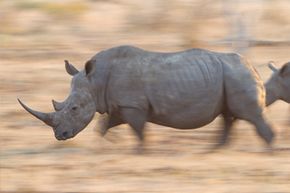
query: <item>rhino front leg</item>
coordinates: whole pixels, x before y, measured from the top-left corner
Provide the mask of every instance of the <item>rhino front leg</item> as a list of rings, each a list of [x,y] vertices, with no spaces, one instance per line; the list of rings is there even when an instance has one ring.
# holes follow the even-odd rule
[[[117,126],[124,123],[120,117],[120,116],[113,114],[112,115],[104,114],[105,115],[101,115],[98,122],[99,129],[100,135],[104,137],[110,128]]]
[[[144,134],[144,126],[147,119],[147,112],[141,110],[136,108],[122,108],[121,111],[122,117],[124,121],[130,125],[138,137],[139,141],[139,144],[137,148],[137,153],[141,153],[143,152]]]

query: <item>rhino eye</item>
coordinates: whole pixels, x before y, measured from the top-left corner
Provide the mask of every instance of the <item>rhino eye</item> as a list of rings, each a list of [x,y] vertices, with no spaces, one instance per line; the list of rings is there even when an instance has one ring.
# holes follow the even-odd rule
[[[72,109],[74,111],[75,111],[79,108],[77,106],[73,106]]]

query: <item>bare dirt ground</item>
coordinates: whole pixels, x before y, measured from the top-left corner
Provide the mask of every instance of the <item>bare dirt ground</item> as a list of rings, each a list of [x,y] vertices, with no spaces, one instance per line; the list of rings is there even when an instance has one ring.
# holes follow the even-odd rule
[[[197,35],[191,38],[191,46],[184,44],[184,37],[188,38],[188,33],[184,36],[170,28],[160,32],[136,27],[136,23],[143,23],[136,18],[129,24],[125,18],[136,16],[127,9],[137,9],[141,5],[111,2],[107,3],[88,1],[76,5],[79,9],[57,5],[54,11],[74,10],[80,16],[75,20],[64,14],[56,17],[42,13],[51,10],[54,4],[30,8],[31,3],[12,5],[4,1],[9,9],[5,12],[6,24],[2,19],[0,54],[0,95],[1,99],[0,112],[0,192],[105,192],[120,193],[163,192],[190,193],[194,192],[213,193],[247,192],[266,193],[290,192],[290,142],[289,105],[283,102],[277,102],[267,109],[266,116],[274,126],[276,136],[274,153],[265,153],[263,141],[256,135],[253,127],[242,120],[234,128],[229,146],[218,151],[207,153],[216,142],[220,129],[219,118],[209,125],[196,130],[184,131],[148,124],[146,132],[146,153],[139,155],[134,154],[136,140],[130,129],[125,125],[112,129],[104,140],[95,131],[98,114],[87,128],[73,139],[62,142],[56,141],[50,128],[26,113],[17,102],[18,97],[34,108],[44,111],[52,111],[51,99],[64,100],[69,93],[70,76],[65,73],[63,60],[68,59],[80,69],[86,61],[97,52],[103,49],[122,44],[134,44],[147,49],[163,51],[181,50],[190,47],[202,47],[217,51],[227,51],[232,48],[202,43],[205,37],[212,39],[222,37],[226,30],[218,27],[226,25],[221,16],[214,12],[215,19],[205,19],[206,25],[200,25],[200,18],[195,24],[199,26]],[[245,55],[257,69],[264,81],[270,76],[270,70],[263,64],[272,59],[281,65],[290,60],[289,46],[274,45],[268,46],[251,47]],[[277,15],[276,19],[284,24],[276,24],[285,28],[272,30],[269,36],[279,39],[288,31],[289,16],[281,20]],[[258,33],[263,37],[268,37],[266,31]],[[271,21],[260,25],[271,27]],[[146,16],[144,25],[157,25],[147,23]],[[66,18],[62,22],[59,18]],[[189,33],[195,34],[194,30]]]

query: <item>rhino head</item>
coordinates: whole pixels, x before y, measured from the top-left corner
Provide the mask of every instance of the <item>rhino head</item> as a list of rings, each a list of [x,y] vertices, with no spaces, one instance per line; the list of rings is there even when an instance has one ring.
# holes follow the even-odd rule
[[[289,62],[285,64],[279,69],[275,66],[274,62],[269,62],[268,66],[273,72],[271,78],[267,81],[266,86],[267,101],[267,105],[269,105],[276,101],[276,100],[280,99],[288,103],[290,103],[290,62]]]
[[[60,103],[53,100],[53,104],[56,111],[55,112],[47,113],[36,111],[30,108],[18,99],[19,102],[25,110],[48,125],[52,127],[55,135],[56,139],[61,140],[65,140],[73,137],[85,128],[90,122],[93,118],[96,111],[96,106],[92,92],[88,80],[84,71],[80,71],[80,72],[67,61],[65,61],[66,70],[69,74],[73,76],[71,84],[71,89],[70,94],[65,101]]]

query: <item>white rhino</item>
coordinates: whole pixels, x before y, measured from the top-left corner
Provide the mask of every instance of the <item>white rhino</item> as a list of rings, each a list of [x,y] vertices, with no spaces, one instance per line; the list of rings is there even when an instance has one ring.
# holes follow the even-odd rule
[[[143,132],[145,123],[150,122],[179,129],[192,129],[201,127],[213,121],[217,116],[222,115],[224,119],[224,134],[219,144],[224,144],[234,120],[239,119],[246,120],[254,125],[258,134],[262,137],[267,144],[271,144],[274,136],[271,127],[262,114],[266,104],[266,94],[264,85],[255,69],[240,55],[233,53],[219,53],[201,49],[193,49],[172,53],[163,53],[146,51],[132,46],[119,46],[98,53],[85,63],[85,69],[80,72],[66,61],[66,71],[73,76],[70,95],[63,103],[54,102],[56,112],[44,113],[30,109],[19,100],[20,104],[30,113],[53,128],[55,133],[55,137],[59,140],[65,140],[73,137],[87,126],[96,112],[108,114],[108,123],[104,129],[104,133],[110,128],[127,122],[136,133],[142,145],[144,138]],[[277,85],[284,85],[284,79],[290,80],[290,65],[285,65],[281,70],[277,70],[266,85],[267,93],[267,105],[278,99],[287,100],[287,96],[282,95],[284,89],[271,88]],[[289,90],[289,84],[284,86]]]

